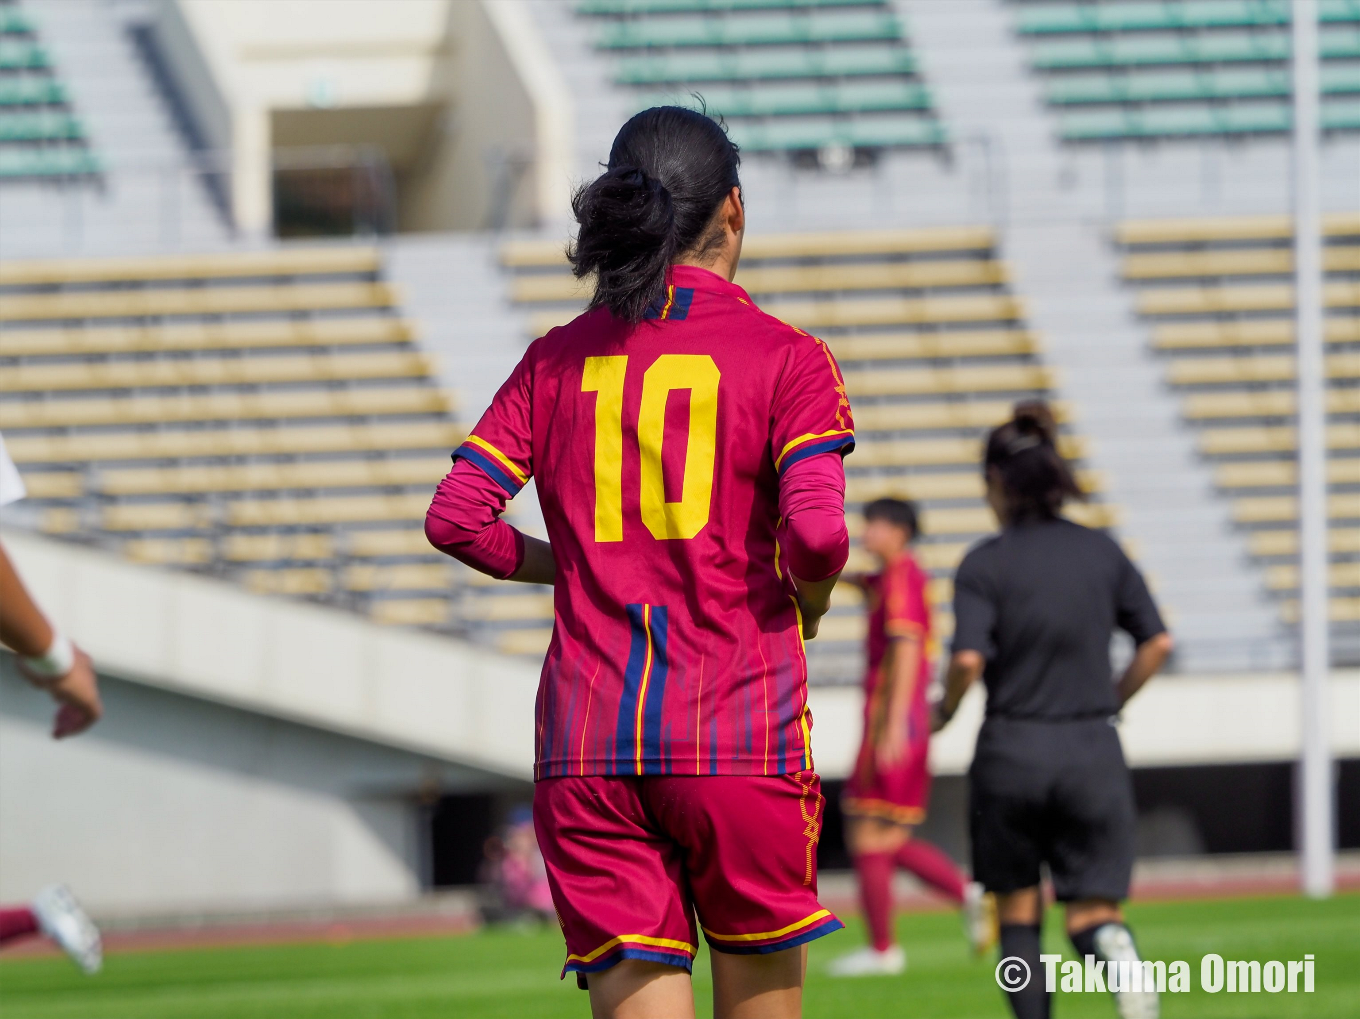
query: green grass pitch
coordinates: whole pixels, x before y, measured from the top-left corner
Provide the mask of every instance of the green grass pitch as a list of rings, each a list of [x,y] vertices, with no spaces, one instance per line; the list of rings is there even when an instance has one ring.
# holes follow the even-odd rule
[[[556,978],[564,949],[555,929],[529,932],[493,931],[469,936],[112,954],[101,976],[85,980],[62,958],[13,958],[0,962],[0,1015],[7,1019],[457,1019],[589,1016],[587,994]],[[1322,903],[1284,897],[1133,905],[1129,913],[1146,958],[1187,959],[1192,967],[1192,993],[1164,997],[1163,1017],[1303,1017],[1325,1019],[1360,1016],[1360,897],[1351,893]],[[833,981],[821,973],[828,959],[859,944],[859,925],[813,944],[804,1013],[810,1017],[1005,1017],[1010,1015],[992,978],[995,959],[973,960],[966,952],[956,918],[949,914],[915,914],[901,917],[898,930],[909,955],[908,971],[900,977]],[[1309,951],[1316,956],[1316,989],[1314,994],[1209,994],[1199,989],[1199,958],[1209,952],[1240,959],[1300,959]],[[1114,1016],[1107,996],[1061,995],[1054,1012],[1063,1019]],[[702,956],[694,971],[701,1015],[710,1014],[708,965]],[[1049,916],[1045,935],[1051,952],[1066,948],[1057,913]]]

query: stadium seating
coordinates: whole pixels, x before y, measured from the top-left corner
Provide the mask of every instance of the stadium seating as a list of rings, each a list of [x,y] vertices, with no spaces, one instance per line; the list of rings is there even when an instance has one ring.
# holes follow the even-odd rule
[[[0,8],[0,182],[14,179],[86,177],[100,173],[99,162],[90,150],[84,122],[73,112],[68,90],[56,76],[51,55],[38,39],[38,26],[25,10],[7,5]]]
[[[1066,3],[1017,4],[1016,29],[1029,44],[1031,66],[1044,77],[1047,101],[1061,110],[1059,135],[1071,141],[1281,133],[1290,130],[1289,0],[1200,0],[1189,2]],[[1318,6],[1320,21],[1322,127],[1328,131],[1360,130],[1360,5],[1353,0],[1322,0]]]
[[[1042,362],[1040,340],[1026,327],[1023,303],[1008,290],[1009,275],[989,228],[861,231],[756,236],[746,239],[737,283],[746,288],[767,312],[824,338],[838,359],[855,409],[858,448],[846,462],[851,533],[859,533],[859,508],[874,497],[907,496],[923,503],[922,563],[935,572],[952,572],[968,543],[995,528],[991,511],[985,507],[978,463],[982,431],[1004,420],[1016,399],[1047,394],[1055,385],[1055,373]],[[588,292],[567,270],[560,243],[516,242],[500,250],[513,297],[526,310],[531,329],[539,332],[574,317]],[[501,626],[500,646],[541,651],[547,640],[551,603],[525,596],[515,585],[485,585],[484,618]],[[852,678],[864,623],[852,595],[840,593],[816,643],[808,646],[820,678]],[[1116,523],[1114,508],[1098,501],[1074,508],[1073,515],[1099,527]],[[1087,450],[1079,435],[1064,436],[1064,452],[1079,462]],[[1084,470],[1080,477],[1087,490],[1098,494],[1102,479]],[[851,568],[867,569],[870,563],[856,550]],[[947,630],[951,618],[942,603],[937,619]],[[932,590],[947,602],[948,588],[937,584]],[[1059,419],[1069,416],[1066,406],[1056,404]]]
[[[670,0],[582,0],[577,12],[595,22],[595,44],[602,52],[616,56],[615,81],[637,90],[637,108],[668,102],[692,102],[691,92],[701,92],[707,110],[724,117],[736,142],[746,151],[821,151],[833,147],[852,150],[940,146],[947,136],[935,115],[929,91],[921,81],[898,15],[885,0],[787,0],[783,2],[736,0],[686,3]]]
[[[1123,276],[1137,290],[1136,307],[1152,328],[1152,345],[1166,360],[1167,383],[1183,394],[1184,417],[1199,430],[1200,452],[1212,462],[1217,486],[1231,500],[1233,521],[1248,532],[1248,549],[1263,562],[1267,589],[1283,596],[1297,588],[1297,534],[1295,397],[1291,227],[1286,217],[1126,222],[1115,233],[1124,255]],[[1360,213],[1324,217],[1325,319],[1328,465],[1333,622],[1344,627],[1360,620],[1351,610],[1360,587],[1360,323]],[[1288,597],[1281,597],[1281,618],[1292,622],[1298,609]]]
[[[211,255],[0,263],[0,426],[48,532],[118,548],[138,562],[194,568],[233,578],[257,592],[317,599],[358,609],[386,622],[460,629],[458,568],[426,543],[421,526],[429,498],[464,432],[451,415],[451,400],[434,384],[431,361],[414,346],[415,329],[399,315],[399,294],[381,278],[379,254],[368,246],[276,249]]]

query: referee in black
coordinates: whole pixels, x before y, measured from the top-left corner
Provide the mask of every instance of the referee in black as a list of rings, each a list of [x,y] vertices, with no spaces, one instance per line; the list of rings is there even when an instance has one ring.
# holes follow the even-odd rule
[[[981,675],[987,690],[986,715],[970,771],[970,826],[974,877],[997,896],[1001,957],[1018,957],[1028,965],[1031,978],[1025,988],[1007,992],[1016,1019],[1047,1019],[1051,1011],[1041,963],[1041,865],[1047,864],[1057,899],[1066,905],[1067,930],[1078,956],[1108,962],[1137,960],[1137,950],[1119,905],[1129,892],[1134,850],[1136,812],[1131,781],[1114,723],[1121,708],[1165,662],[1173,645],[1142,577],[1114,539],[1059,516],[1063,502],[1082,493],[1056,446],[1056,426],[1046,404],[1028,401],[1015,406],[1013,418],[988,434],[983,465],[988,501],[1001,523],[1001,533],[972,547],[957,570],[954,600],[956,626],[945,692],[934,722],[936,730],[949,722],[969,686]],[[1114,1001],[1122,1019],[1156,1019],[1157,993],[1120,991]],[[1109,646],[1116,626],[1132,635],[1138,649],[1122,676],[1112,677]]]

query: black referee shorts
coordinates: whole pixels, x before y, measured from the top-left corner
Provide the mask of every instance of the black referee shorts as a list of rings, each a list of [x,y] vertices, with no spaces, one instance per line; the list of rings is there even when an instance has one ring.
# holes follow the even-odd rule
[[[1093,898],[1121,900],[1128,896],[1135,844],[1136,813],[1132,784],[1115,727],[1106,719],[1049,721],[989,718],[981,729],[970,774],[970,824],[974,877],[990,891],[1004,894],[1040,884],[1041,864],[1047,863],[1059,901]]]

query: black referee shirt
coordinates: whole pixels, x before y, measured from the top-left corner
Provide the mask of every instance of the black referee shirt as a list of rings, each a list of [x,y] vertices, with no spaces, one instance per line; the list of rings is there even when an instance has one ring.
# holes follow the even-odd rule
[[[1127,631],[1138,645],[1166,630],[1141,574],[1111,537],[1062,518],[1019,522],[968,551],[957,572],[954,597],[955,619],[954,651],[974,650],[986,658],[987,715],[1054,720],[1107,716],[1117,711],[1110,657],[1110,642],[1115,626]]]

